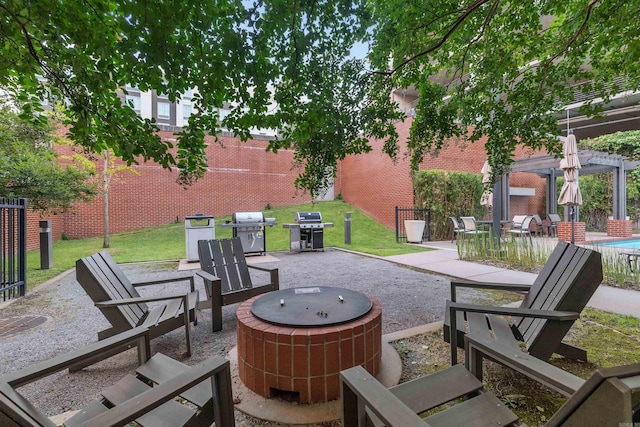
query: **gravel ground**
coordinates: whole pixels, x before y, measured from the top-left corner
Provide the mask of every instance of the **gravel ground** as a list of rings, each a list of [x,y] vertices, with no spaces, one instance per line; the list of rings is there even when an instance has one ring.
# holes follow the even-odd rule
[[[449,279],[400,266],[384,260],[332,249],[326,251],[300,254],[284,252],[270,253],[280,261],[260,264],[264,267],[279,267],[280,288],[307,286],[338,286],[362,292],[379,300],[383,309],[383,335],[443,319],[445,300],[449,294]],[[71,273],[35,290],[27,295],[0,309],[0,318],[28,315],[47,316],[48,322],[19,334],[2,338],[0,342],[0,374],[7,373],[82,347],[97,340],[97,332],[110,326],[76,281],[75,274]],[[135,369],[136,357],[132,350],[118,355],[73,374],[63,372],[21,388],[21,392],[48,416],[83,407],[95,397],[100,390]],[[224,355],[236,345],[235,305],[223,308],[223,331],[212,334],[210,310],[200,312],[198,325],[193,329],[192,340],[194,352],[190,358],[185,357],[184,329],[177,330],[152,340],[152,352],[161,352],[190,365],[203,361],[211,355]],[[123,269],[132,281],[147,280],[177,274],[177,262],[122,264]],[[276,424],[257,421],[238,414],[236,423],[240,426],[272,426]],[[472,290],[460,294],[460,302],[476,300],[481,297]],[[258,271],[253,277],[255,284],[268,279]],[[140,292],[146,294],[161,293],[157,287]],[[170,285],[173,292],[181,286],[188,287],[187,283]],[[196,284],[203,299],[202,282],[197,278]]]

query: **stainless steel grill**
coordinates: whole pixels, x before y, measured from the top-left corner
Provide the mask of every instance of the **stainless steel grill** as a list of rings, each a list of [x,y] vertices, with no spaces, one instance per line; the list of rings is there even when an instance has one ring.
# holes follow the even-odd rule
[[[220,226],[232,228],[233,237],[239,237],[241,241],[244,254],[255,254],[264,255],[266,251],[265,227],[277,225],[275,218],[265,218],[264,212],[237,212],[232,215],[232,219],[231,223],[226,223]]]
[[[324,228],[333,227],[333,223],[323,222],[322,217],[320,212],[296,212],[295,217],[295,223],[291,224],[283,224],[283,227],[290,229],[290,249],[293,251],[303,251],[324,250]]]

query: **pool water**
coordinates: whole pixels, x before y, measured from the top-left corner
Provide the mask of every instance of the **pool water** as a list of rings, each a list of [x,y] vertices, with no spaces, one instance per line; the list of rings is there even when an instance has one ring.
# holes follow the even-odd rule
[[[623,240],[606,242],[602,242],[596,243],[596,246],[604,246],[621,248],[626,249],[640,249],[640,239],[631,239],[629,240]]]

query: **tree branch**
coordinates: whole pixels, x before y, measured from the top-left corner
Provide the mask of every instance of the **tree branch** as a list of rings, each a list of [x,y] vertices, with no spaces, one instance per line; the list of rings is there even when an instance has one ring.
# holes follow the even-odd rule
[[[392,75],[413,61],[436,50],[444,44],[455,32],[460,25],[477,9],[491,0],[476,0],[470,7],[466,9],[462,15],[456,19],[456,20],[449,29],[436,43],[425,50],[408,58],[391,70],[385,72],[379,71],[373,72],[377,74]]]

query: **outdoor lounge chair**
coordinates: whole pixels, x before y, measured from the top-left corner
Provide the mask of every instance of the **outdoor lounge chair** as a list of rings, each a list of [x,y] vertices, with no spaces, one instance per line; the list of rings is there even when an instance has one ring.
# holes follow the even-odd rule
[[[134,421],[143,426],[163,427],[188,426],[210,426],[214,421],[216,426],[226,427],[234,425],[233,402],[229,361],[219,356],[215,356],[196,366],[190,367],[159,353],[149,358],[149,329],[139,327],[73,352],[0,377],[0,425],[4,427],[23,426],[56,427],[54,423],[18,392],[18,388],[76,365],[89,359],[94,361],[104,359],[104,354],[137,343],[139,349],[145,349],[140,355],[140,364],[135,373],[126,376],[115,384],[102,391],[97,399],[65,421],[64,426],[125,426]]]
[[[204,280],[206,299],[198,303],[198,309],[204,309],[211,308],[213,329],[214,332],[222,330],[222,307],[244,301],[254,296],[279,289],[278,269],[266,268],[254,265],[248,265],[245,258],[240,238],[236,237],[231,239],[207,240],[199,240],[198,249],[201,270],[196,273]],[[249,268],[269,273],[269,283],[259,286],[253,286]]]
[[[107,251],[102,252],[80,259],[76,263],[76,279],[113,327],[98,333],[98,339],[101,340],[127,330],[140,326],[148,327],[152,339],[180,327],[185,327],[185,333],[187,349],[186,353],[189,357],[192,351],[190,336],[190,322],[197,324],[196,304],[198,300],[198,291],[194,289],[194,279],[192,274],[166,279],[132,283]],[[179,281],[190,281],[190,291],[177,292],[167,295],[141,296],[135,287],[169,283]],[[146,305],[150,302],[159,302],[152,306]]]
[[[491,393],[477,387],[465,389],[464,384],[474,384],[468,377],[474,378],[458,365],[436,373],[387,389],[362,367],[357,366],[341,372],[342,408],[342,427],[357,427],[371,424],[392,427],[427,426],[498,426],[518,425],[518,417]],[[588,379],[579,388],[547,422],[546,427],[569,426],[592,427],[609,426],[631,426],[640,419],[640,409],[637,404],[640,399],[640,363],[612,368],[599,369]],[[461,391],[460,397],[472,392],[481,394],[423,419],[417,415],[422,412],[422,407],[415,404],[418,400],[438,402],[454,399],[456,387]],[[413,393],[399,393],[396,389],[405,385]]]
[[[559,242],[532,285],[489,283],[466,281],[451,281],[451,301],[447,301],[445,315],[444,334],[445,340],[451,342],[451,352],[452,364],[457,364],[456,346],[463,346],[464,334],[468,332],[476,335],[489,336],[497,342],[505,342],[511,346],[516,340],[523,341],[529,354],[541,360],[547,360],[554,352],[569,358],[586,360],[586,351],[561,342],[603,279],[601,254],[595,251],[570,244],[566,242]],[[456,300],[456,290],[459,286],[480,289],[490,289],[528,292],[519,307],[497,307],[485,305],[459,304]],[[497,315],[513,316],[511,324]],[[450,334],[450,330],[457,330],[457,334]]]

